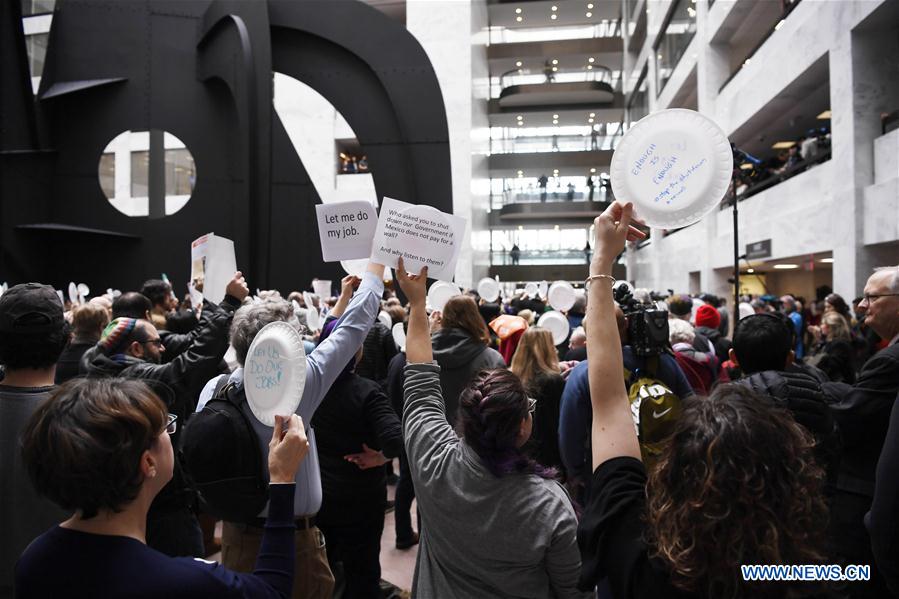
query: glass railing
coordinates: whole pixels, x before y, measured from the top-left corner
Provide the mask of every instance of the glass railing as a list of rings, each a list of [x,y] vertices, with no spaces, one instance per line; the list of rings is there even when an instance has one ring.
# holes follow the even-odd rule
[[[490,253],[491,265],[542,265],[565,264],[589,264],[593,252],[580,249],[567,249],[563,250],[522,250],[514,254],[508,250],[495,250]]]
[[[695,4],[690,0],[676,0],[670,20],[665,26],[656,49],[656,63],[657,93],[661,94],[671,75],[686,51],[695,35],[697,29]]]
[[[544,193],[539,187],[531,187],[520,190],[510,190],[500,193],[491,194],[491,209],[500,209],[504,206],[512,204],[554,202],[586,202],[590,201],[601,202],[613,201],[614,197],[610,187],[596,185],[592,191],[587,186],[570,188],[566,187],[548,187]]]
[[[621,69],[613,70],[606,67],[598,66],[587,70],[587,64],[582,71],[556,72],[544,72],[528,69],[516,69],[503,74],[498,77],[491,77],[490,91],[491,99],[499,98],[503,89],[517,85],[536,85],[548,83],[551,73],[553,83],[565,83],[595,81],[607,83],[613,90],[620,91],[621,77]]]
[[[489,44],[534,42],[615,37],[621,37],[620,20],[615,20],[603,20],[593,24],[546,27],[522,28],[490,27],[489,32]]]
[[[570,152],[591,151],[614,150],[621,139],[621,135],[592,136],[588,134],[584,135],[558,135],[546,137],[521,137],[491,140],[491,153],[496,154],[523,153]]]

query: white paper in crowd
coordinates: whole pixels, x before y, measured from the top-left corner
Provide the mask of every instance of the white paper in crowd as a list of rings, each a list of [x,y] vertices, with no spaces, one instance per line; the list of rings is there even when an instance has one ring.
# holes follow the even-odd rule
[[[428,266],[428,277],[445,281],[453,281],[455,267],[465,234],[467,223],[463,218],[441,212],[430,206],[410,204],[384,197],[372,246],[372,260],[396,268],[398,257],[403,256],[407,272],[418,273],[423,266]]]
[[[541,315],[537,322],[537,326],[548,329],[553,337],[553,343],[557,346],[563,344],[568,337],[570,328],[567,318],[559,312],[555,311],[549,311]]]
[[[311,332],[320,331],[322,326],[321,321],[321,317],[317,309],[309,303],[309,307],[306,311],[306,321],[307,327]]]
[[[316,280],[312,282],[312,286],[315,294],[319,296],[323,301],[331,296],[332,284],[332,280]]]
[[[314,301],[311,293],[307,291],[303,291],[302,294],[305,306],[306,306],[307,310],[314,311],[319,311],[314,305]]]
[[[427,304],[434,310],[442,311],[446,303],[453,297],[461,295],[461,289],[454,284],[443,281],[437,281],[431,285],[427,295]]]
[[[537,284],[533,282],[530,282],[525,285],[524,291],[527,296],[531,298],[536,298],[539,292],[539,288]]]
[[[389,313],[385,311],[381,311],[378,315],[378,319],[384,326],[388,328],[388,329],[392,327],[392,318]]]
[[[202,286],[202,291],[204,298],[213,303],[219,304],[224,298],[226,288],[237,270],[235,253],[233,241],[226,238],[209,233],[193,241],[191,245],[191,280],[198,287]]]
[[[364,200],[337,202],[315,205],[323,260],[329,262],[352,259],[367,258],[371,255],[372,242],[377,224],[377,215],[371,203]]]
[[[63,292],[60,290],[56,290],[56,292],[59,298],[61,303],[64,305],[65,302]]]
[[[498,281],[492,278],[486,277],[478,281],[477,291],[481,298],[488,302],[493,302],[497,300],[500,294],[500,287]]]
[[[189,294],[191,301],[192,306],[196,309],[202,306],[203,300],[203,293],[196,289],[196,287],[192,281],[187,284]]]
[[[751,304],[745,302],[741,302],[738,307],[740,320],[747,317],[755,314],[755,311]]]
[[[258,420],[268,426],[274,426],[275,415],[287,416],[295,412],[301,401],[306,375],[306,364],[304,346],[301,337],[294,327],[284,322],[274,322],[263,327],[255,337],[247,353],[244,368],[244,386],[251,411]]]
[[[77,286],[74,282],[70,282],[68,288],[68,293],[69,301],[73,304],[79,304],[79,298]]]
[[[575,291],[571,284],[566,281],[555,281],[549,288],[547,298],[550,305],[553,309],[562,312],[569,311],[574,304],[576,299]]]
[[[291,300],[291,303],[295,314],[303,310],[302,309],[302,308],[298,302],[294,299],[295,300]]]
[[[403,323],[397,323],[391,329],[393,338],[396,344],[400,349],[400,351],[405,351],[406,343],[406,336]]]
[[[617,199],[634,203],[638,215],[650,226],[665,228],[683,227],[698,221],[717,206],[725,194],[731,179],[733,164],[732,150],[725,134],[716,123],[695,111],[684,109],[667,109],[650,114],[631,127],[620,141],[613,155],[610,170],[613,192]]]
[[[538,285],[538,292],[541,299],[547,299],[547,295],[549,284],[545,281],[541,281]]]

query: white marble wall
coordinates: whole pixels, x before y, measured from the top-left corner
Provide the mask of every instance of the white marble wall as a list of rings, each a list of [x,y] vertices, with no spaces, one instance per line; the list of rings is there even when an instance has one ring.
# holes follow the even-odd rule
[[[451,0],[406,0],[406,26],[421,44],[433,65],[443,95],[448,121],[452,175],[454,213],[466,219],[469,225],[456,268],[456,282],[461,286],[470,286],[487,268],[483,247],[483,236],[477,233],[487,229],[486,211],[489,201],[489,180],[485,186],[482,182],[488,177],[486,169],[486,151],[489,147],[489,132],[487,128],[487,78],[486,45],[487,9],[485,0],[477,0],[470,3]]]
[[[740,203],[740,253],[749,242],[772,238],[773,259],[834,251],[833,288],[848,298],[858,294],[873,265],[899,261],[899,250],[899,181],[899,138],[879,139],[879,114],[899,102],[899,68],[896,61],[884,61],[883,56],[899,56],[899,37],[894,30],[870,31],[878,25],[866,19],[889,0],[857,2],[829,2],[809,0],[801,3],[761,48],[748,66],[742,69],[719,95],[718,89],[730,73],[726,47],[712,42],[734,5],[750,0],[717,0],[710,9],[702,0],[698,3],[698,33],[668,86],[679,87],[674,78],[686,77],[695,51],[699,111],[714,119],[729,134],[739,128],[815,62],[827,56],[829,70],[833,139],[833,160]],[[665,238],[655,230],[653,242],[630,259],[628,277],[641,287],[688,289],[690,271],[701,270],[701,288],[719,294],[730,294],[727,280],[733,259],[732,212],[714,212],[692,227]],[[673,93],[666,88],[660,98],[652,100],[652,109],[665,108]]]

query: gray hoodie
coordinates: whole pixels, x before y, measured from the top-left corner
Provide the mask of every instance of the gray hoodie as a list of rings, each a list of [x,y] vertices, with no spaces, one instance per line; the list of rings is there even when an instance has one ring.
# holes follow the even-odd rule
[[[455,328],[443,328],[432,335],[432,342],[434,358],[441,368],[440,377],[442,392],[445,401],[447,421],[454,426],[459,402],[459,396],[480,370],[506,368],[506,364],[499,353],[473,337],[466,330]]]

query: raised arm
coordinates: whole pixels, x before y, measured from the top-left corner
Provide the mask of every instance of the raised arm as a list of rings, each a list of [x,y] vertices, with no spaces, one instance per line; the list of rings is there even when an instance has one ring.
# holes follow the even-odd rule
[[[397,276],[401,289],[407,296],[410,306],[410,311],[406,343],[407,362],[411,364],[416,363],[431,363],[433,359],[429,324],[425,306],[426,290],[427,267],[424,267],[419,275],[411,275],[405,270],[403,261],[400,256],[398,265]]]
[[[633,212],[632,203],[623,204],[616,201],[594,221],[596,239],[594,255],[590,267],[590,282],[588,291],[587,332],[588,375],[593,417],[592,426],[592,462],[594,470],[608,459],[621,456],[641,457],[640,451],[623,379],[623,360],[613,301],[611,272],[613,263],[622,250],[626,239],[638,239],[645,236],[630,225]]]
[[[337,302],[329,315],[339,319],[344,313],[353,295],[354,290],[359,286],[362,280],[353,275],[348,275],[341,280],[341,292]]]

